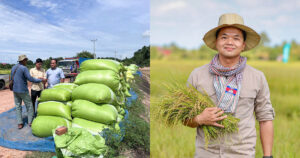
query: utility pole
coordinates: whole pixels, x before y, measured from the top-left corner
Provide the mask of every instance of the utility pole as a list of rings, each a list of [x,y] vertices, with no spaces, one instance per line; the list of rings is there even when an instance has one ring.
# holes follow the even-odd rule
[[[95,41],[96,43],[97,39],[92,39],[91,42],[93,42],[94,55],[94,59],[96,59],[95,46]]]

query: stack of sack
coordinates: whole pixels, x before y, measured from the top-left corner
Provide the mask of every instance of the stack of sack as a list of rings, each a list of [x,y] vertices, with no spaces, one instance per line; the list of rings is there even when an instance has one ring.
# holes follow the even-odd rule
[[[130,64],[129,66],[125,67],[127,71],[126,74],[127,83],[128,82],[133,82],[134,80],[134,76],[132,75],[136,74],[139,67],[138,66],[134,64]]]
[[[54,86],[53,88],[42,91],[41,96],[38,100],[37,118],[32,122],[32,132],[35,136],[42,137],[52,136],[52,130],[57,128],[58,126],[75,127],[87,129],[90,132],[95,135],[99,134],[105,128],[120,130],[119,123],[123,121],[126,113],[125,110],[126,97],[132,96],[129,94],[130,86],[126,79],[126,70],[123,64],[113,60],[97,59],[85,60],[81,65],[80,71],[74,83],[61,83]]]
[[[126,85],[127,81],[126,80],[126,70],[122,63],[118,62],[114,60],[100,59],[94,59],[90,60],[87,60],[82,63],[80,67],[80,73],[76,78],[75,82],[74,83],[79,85],[87,83],[97,83],[104,84],[111,88],[115,93],[119,102],[119,103],[124,104],[125,97],[128,97],[129,92],[128,91],[128,85]]]
[[[139,67],[138,66],[134,64],[130,64],[127,68],[127,71],[131,71],[134,75],[136,73]]]
[[[58,84],[52,88],[43,90],[41,94],[41,96],[38,100],[39,104],[38,103],[37,115],[32,124],[32,132],[35,136],[42,137],[47,137],[52,136],[52,130],[59,126],[62,126],[71,127],[71,123],[72,119],[71,114],[71,102],[72,90],[76,88],[78,86],[77,85],[70,83],[60,83],[62,84]]]
[[[95,135],[99,133],[105,128],[114,128],[120,131],[120,128],[117,122],[121,120],[121,116],[119,117],[119,112],[125,110],[121,107],[124,107],[126,99],[125,98],[128,90],[124,76],[125,70],[124,66],[120,63],[116,61],[112,60],[98,59],[85,60],[81,65],[80,71],[74,83],[79,85],[72,93],[72,115],[74,118],[72,121],[72,127],[77,127],[86,129]]]

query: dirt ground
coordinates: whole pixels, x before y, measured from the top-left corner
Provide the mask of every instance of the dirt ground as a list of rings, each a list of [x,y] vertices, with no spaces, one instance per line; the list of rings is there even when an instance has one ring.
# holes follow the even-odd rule
[[[143,117],[148,123],[150,120],[150,68],[148,67],[143,67],[145,68],[141,68],[140,71],[141,71],[143,75],[142,76],[142,83],[139,85],[140,89],[144,95],[144,97],[142,101],[146,108],[146,112],[147,112],[145,116]]]
[[[14,103],[14,101],[13,92],[9,90],[11,89],[6,88],[5,90],[1,90],[0,93],[0,113],[7,111],[15,106]],[[23,151],[12,149],[5,148],[0,146],[0,158],[23,158],[28,153],[30,153],[30,151]],[[15,126],[16,126],[17,129],[17,125],[12,125]]]

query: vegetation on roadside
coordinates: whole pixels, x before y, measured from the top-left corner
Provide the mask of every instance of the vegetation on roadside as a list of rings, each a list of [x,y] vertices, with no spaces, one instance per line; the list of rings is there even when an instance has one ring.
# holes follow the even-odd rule
[[[126,151],[133,151],[135,152],[130,154],[133,154],[139,157],[149,157],[150,153],[150,127],[149,123],[144,120],[141,116],[141,115],[145,115],[146,111],[145,112],[145,107],[142,103],[143,94],[141,93],[140,93],[138,85],[141,80],[141,78],[136,76],[135,79],[135,83],[131,84],[132,89],[137,93],[138,97],[138,99],[131,102],[130,106],[127,107],[127,108],[129,115],[128,120],[124,122],[125,130],[125,134],[122,141],[121,142],[117,141],[120,139],[115,137],[115,135],[114,131],[111,131],[110,135],[111,135],[109,142],[107,142],[107,145],[111,147],[109,150],[107,157],[115,157],[122,156],[122,154]]]

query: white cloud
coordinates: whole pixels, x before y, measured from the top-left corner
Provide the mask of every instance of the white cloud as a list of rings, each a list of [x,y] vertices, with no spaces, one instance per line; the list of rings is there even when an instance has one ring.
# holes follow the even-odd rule
[[[158,16],[164,15],[165,14],[171,11],[174,11],[182,9],[186,7],[186,2],[181,0],[177,1],[174,1],[156,6],[153,8],[153,15]]]
[[[145,30],[147,31],[143,32],[142,36],[145,37],[150,37],[150,30]]]
[[[97,0],[97,2],[105,8],[107,9],[118,8],[131,8],[132,6],[136,6],[143,3],[147,2],[149,0]]]
[[[0,35],[0,41],[13,41],[21,43],[38,44],[58,45],[73,46],[89,46],[85,43],[91,38],[93,38],[96,36],[100,36],[102,39],[110,41],[118,38],[119,37],[106,33],[99,31],[101,30],[93,31],[87,31],[80,27],[76,25],[76,20],[70,20],[66,19],[60,23],[58,26],[46,23],[37,22],[35,18],[29,15],[19,11],[13,10],[0,4],[0,23],[1,21],[0,30],[1,30]],[[78,34],[78,32],[83,32],[86,31],[85,35]]]
[[[52,10],[56,9],[58,5],[55,3],[45,0],[30,0],[29,3],[30,1],[30,5],[38,8],[46,8],[50,10]]]

